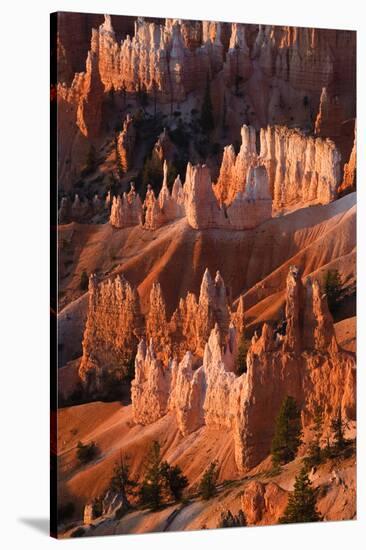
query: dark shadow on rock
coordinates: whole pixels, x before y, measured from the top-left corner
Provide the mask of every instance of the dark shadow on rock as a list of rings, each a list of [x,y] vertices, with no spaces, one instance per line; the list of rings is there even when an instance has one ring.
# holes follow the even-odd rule
[[[49,535],[49,531],[50,527],[49,522],[49,518],[18,518],[18,521],[46,535]]]

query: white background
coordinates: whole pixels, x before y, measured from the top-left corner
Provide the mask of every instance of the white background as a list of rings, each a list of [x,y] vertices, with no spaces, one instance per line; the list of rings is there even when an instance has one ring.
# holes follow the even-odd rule
[[[365,488],[366,484],[365,445],[365,331],[363,326],[365,307],[365,159],[365,51],[365,17],[361,1],[283,0],[242,2],[224,1],[216,4],[211,0],[186,0],[178,4],[168,0],[98,1],[67,0],[25,2],[6,0],[1,5],[0,62],[0,183],[1,195],[0,218],[0,480],[0,545],[6,549],[14,548],[41,549],[60,544],[80,548],[124,547],[133,550],[156,545],[163,550],[204,547],[217,548],[228,546],[241,548],[352,549],[366,547],[361,535],[365,528]],[[49,12],[57,10],[103,12],[130,15],[140,15],[354,29],[358,30],[358,309],[359,372],[358,377],[359,442],[358,449],[358,521],[309,525],[281,526],[174,534],[145,535],[71,540],[62,543],[48,538],[49,445],[48,440],[49,414],[49,327],[48,308],[49,230],[48,226],[49,206]]]

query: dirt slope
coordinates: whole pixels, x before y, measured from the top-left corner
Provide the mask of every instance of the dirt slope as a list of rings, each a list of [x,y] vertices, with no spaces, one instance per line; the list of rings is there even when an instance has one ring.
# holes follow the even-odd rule
[[[150,289],[155,280],[160,280],[168,307],[168,314],[172,313],[181,297],[190,290],[198,293],[204,269],[208,266],[212,273],[219,269],[234,299],[244,292],[248,319],[248,323],[253,325],[276,316],[283,303],[283,290],[289,264],[296,264],[302,268],[304,274],[322,278],[322,270],[338,268],[345,286],[353,286],[355,281],[355,241],[356,197],[354,193],[327,205],[306,208],[278,218],[273,218],[252,231],[233,231],[213,230],[197,231],[190,228],[183,218],[152,233],[137,227],[119,230],[112,228],[109,224],[92,226],[75,224],[60,227],[60,239],[68,239],[68,273],[60,280],[61,306],[68,304],[61,312],[59,318],[59,341],[62,348],[62,364],[80,355],[83,327],[85,320],[87,295],[80,292],[80,274],[84,269],[88,273],[97,272],[104,277],[116,272],[123,272],[129,281],[138,286],[143,309],[147,308]],[[65,253],[61,252],[60,258],[62,263]]]

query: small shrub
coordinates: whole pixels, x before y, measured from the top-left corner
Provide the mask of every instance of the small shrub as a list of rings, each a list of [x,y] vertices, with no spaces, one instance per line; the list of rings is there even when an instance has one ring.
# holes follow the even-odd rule
[[[164,461],[161,466],[161,472],[164,479],[166,483],[167,488],[173,497],[177,502],[181,500],[183,491],[188,485],[188,481],[187,477],[182,474],[182,470],[177,466],[170,466],[168,462]]]
[[[328,308],[332,315],[336,313],[338,306],[339,298],[341,297],[342,289],[342,284],[339,272],[336,268],[335,270],[328,270],[324,276],[323,285],[323,291],[327,298]]]
[[[92,443],[86,444],[84,445],[80,440],[77,445],[77,453],[76,453],[78,461],[82,464],[86,464],[95,458],[97,454],[97,447],[94,441],[90,442]]]

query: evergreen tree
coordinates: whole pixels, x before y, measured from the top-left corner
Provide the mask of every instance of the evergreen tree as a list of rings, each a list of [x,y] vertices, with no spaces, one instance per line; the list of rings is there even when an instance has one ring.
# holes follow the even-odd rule
[[[311,429],[313,436],[312,440],[309,447],[309,453],[304,462],[310,467],[315,466],[321,463],[322,459],[322,450],[320,445],[323,428],[323,411],[320,405],[318,403],[315,407],[315,412],[313,422]]]
[[[182,470],[177,466],[170,466],[168,462],[164,461],[161,466],[161,472],[162,476],[165,481],[167,488],[177,502],[181,500],[183,491],[188,485],[188,481],[187,477],[182,474]]]
[[[86,158],[86,163],[85,172],[86,174],[91,172],[95,169],[96,165],[96,151],[94,146],[90,145]]]
[[[242,334],[239,339],[237,357],[237,374],[240,375],[245,372],[246,372],[246,363],[247,353],[250,346],[250,341],[249,341],[245,338],[244,334]]]
[[[207,74],[205,93],[204,94],[201,112],[201,124],[202,128],[205,133],[210,133],[214,128],[214,124],[213,109],[211,97],[210,92],[210,88],[209,75]]]
[[[299,446],[301,442],[301,427],[300,412],[293,397],[287,396],[283,401],[275,422],[275,431],[271,446],[272,462],[274,467],[287,463],[294,460]]]
[[[112,491],[120,496],[122,501],[121,505],[124,510],[128,509],[130,505],[129,497],[135,494],[134,490],[137,486],[137,482],[130,478],[130,467],[126,457],[120,455],[119,461],[115,463],[113,473],[109,486]]]
[[[221,516],[220,521],[217,527],[220,528],[227,528],[236,527],[247,526],[247,522],[244,514],[242,510],[239,511],[238,515],[233,515],[229,509],[228,511],[224,512],[222,512]]]
[[[329,310],[333,315],[337,312],[338,302],[342,292],[342,285],[340,276],[339,272],[336,268],[335,270],[328,270],[324,276],[323,287],[323,291],[327,297],[327,301]]]
[[[288,503],[283,516],[279,520],[279,524],[294,523],[315,522],[322,521],[322,518],[316,508],[316,497],[307,474],[305,466],[296,478],[293,493],[289,496]]]
[[[216,486],[217,476],[218,478],[217,461],[213,461],[209,466],[204,473],[200,482],[199,487],[199,492],[203,500],[208,500],[214,496],[215,496],[217,491]]]
[[[144,164],[142,176],[142,194],[146,193],[147,186],[150,184],[156,193],[160,188],[163,180],[163,166],[161,161],[158,156],[153,153],[151,156],[146,159]]]
[[[89,283],[89,279],[87,274],[85,270],[83,270],[80,277],[80,288],[81,290],[86,291],[88,288]]]
[[[344,449],[347,443],[344,435],[346,424],[342,418],[341,409],[339,408],[336,416],[332,419],[331,424],[331,428],[334,439],[334,446],[337,451]]]
[[[161,468],[161,461],[160,446],[158,442],[154,440],[148,455],[145,467],[145,474],[140,491],[140,499],[141,503],[148,506],[152,510],[156,510],[160,507],[162,500],[163,478]]]

